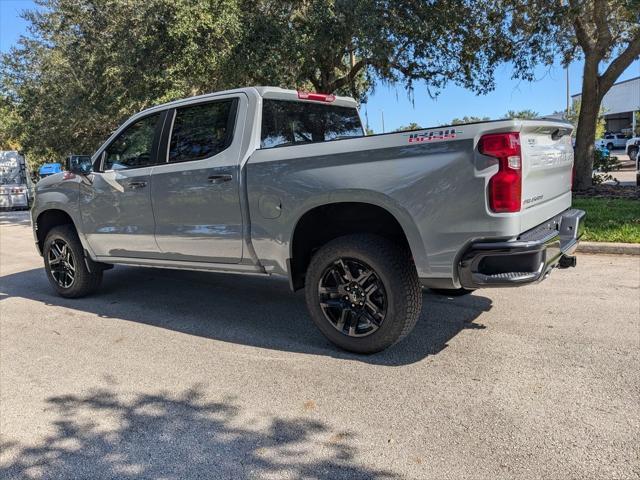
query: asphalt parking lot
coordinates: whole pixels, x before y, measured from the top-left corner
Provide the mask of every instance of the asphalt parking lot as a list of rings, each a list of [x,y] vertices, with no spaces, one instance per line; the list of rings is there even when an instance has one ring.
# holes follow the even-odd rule
[[[53,295],[36,254],[26,213],[1,213],[0,222],[0,478],[299,479],[407,478],[412,479],[571,479],[623,479],[640,477],[640,258],[580,255],[577,269],[558,271],[540,285],[508,290],[485,290],[455,300],[424,293],[424,309],[416,329],[404,342],[378,355],[358,356],[338,351],[321,336],[308,319],[302,293],[291,294],[284,282],[252,277],[118,267],[106,273],[101,293],[85,299],[67,300]]]

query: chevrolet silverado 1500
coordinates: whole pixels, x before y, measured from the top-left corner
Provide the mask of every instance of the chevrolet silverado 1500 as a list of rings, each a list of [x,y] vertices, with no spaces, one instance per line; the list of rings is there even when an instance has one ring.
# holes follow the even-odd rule
[[[421,313],[423,287],[445,294],[463,294],[482,287],[514,287],[543,280],[554,267],[573,267],[583,211],[571,209],[572,125],[554,121],[504,120],[365,136],[354,99],[269,87],[252,87],[205,95],[156,106],[130,117],[92,156],[89,164],[73,164],[68,171],[40,180],[32,213],[35,241],[53,288],[64,297],[80,297],[97,289],[105,270],[116,264],[250,274],[287,276],[293,291],[304,288],[310,315],[319,330],[338,346],[355,352],[372,353],[394,344],[410,332]]]

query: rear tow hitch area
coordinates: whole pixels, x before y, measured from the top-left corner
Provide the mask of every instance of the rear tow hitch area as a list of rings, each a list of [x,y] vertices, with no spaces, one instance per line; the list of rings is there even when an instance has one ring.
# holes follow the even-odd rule
[[[585,212],[577,209],[569,209],[538,226],[522,234],[516,240],[480,241],[472,243],[462,256],[458,265],[459,280],[462,287],[468,289],[474,289],[486,287],[511,287],[533,283],[544,280],[554,267],[564,268],[575,267],[577,262],[574,254],[581,236],[582,225]]]
[[[558,266],[558,268],[563,268],[561,269],[567,268],[576,267],[577,261],[577,260],[576,256],[568,255],[563,255],[560,259]]]

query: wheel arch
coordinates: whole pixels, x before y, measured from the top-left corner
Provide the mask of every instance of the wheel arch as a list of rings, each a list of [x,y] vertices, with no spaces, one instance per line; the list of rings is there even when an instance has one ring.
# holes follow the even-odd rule
[[[289,257],[287,261],[287,267],[290,284],[293,291],[303,288],[305,273],[314,252],[329,241],[340,236],[357,233],[374,233],[401,242],[411,251],[416,267],[427,261],[419,232],[408,212],[388,201],[383,201],[375,196],[368,195],[365,199],[350,192],[344,195],[331,194],[331,198],[314,204],[302,210],[296,219],[289,243]]]
[[[78,230],[75,222],[71,215],[65,210],[58,208],[52,208],[40,212],[36,218],[34,225],[38,248],[41,254],[42,254],[46,237],[53,227],[63,225],[71,225],[78,233]]]

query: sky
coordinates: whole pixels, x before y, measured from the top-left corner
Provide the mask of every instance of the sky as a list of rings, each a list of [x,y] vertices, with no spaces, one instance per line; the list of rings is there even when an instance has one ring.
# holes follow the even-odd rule
[[[480,96],[452,84],[441,90],[436,99],[429,97],[424,83],[417,84],[412,102],[401,85],[393,86],[378,85],[370,96],[367,103],[362,109],[363,118],[367,118],[370,126],[375,133],[382,133],[382,117],[384,116],[384,130],[388,132],[413,122],[423,127],[435,126],[448,124],[454,118],[469,116],[499,118],[505,115],[507,111],[530,109],[544,115],[552,113],[566,108],[566,73],[559,63],[551,67],[539,68],[535,73],[536,80],[532,82],[511,79],[511,71],[508,64],[500,66],[495,71],[496,87],[493,92]],[[20,11],[34,7],[33,0],[0,0],[0,51],[5,52],[16,42],[19,36],[27,33],[27,23],[18,16]],[[582,62],[576,61],[569,66],[570,94],[580,93]],[[618,81],[640,76],[640,60],[636,60],[621,76]]]

